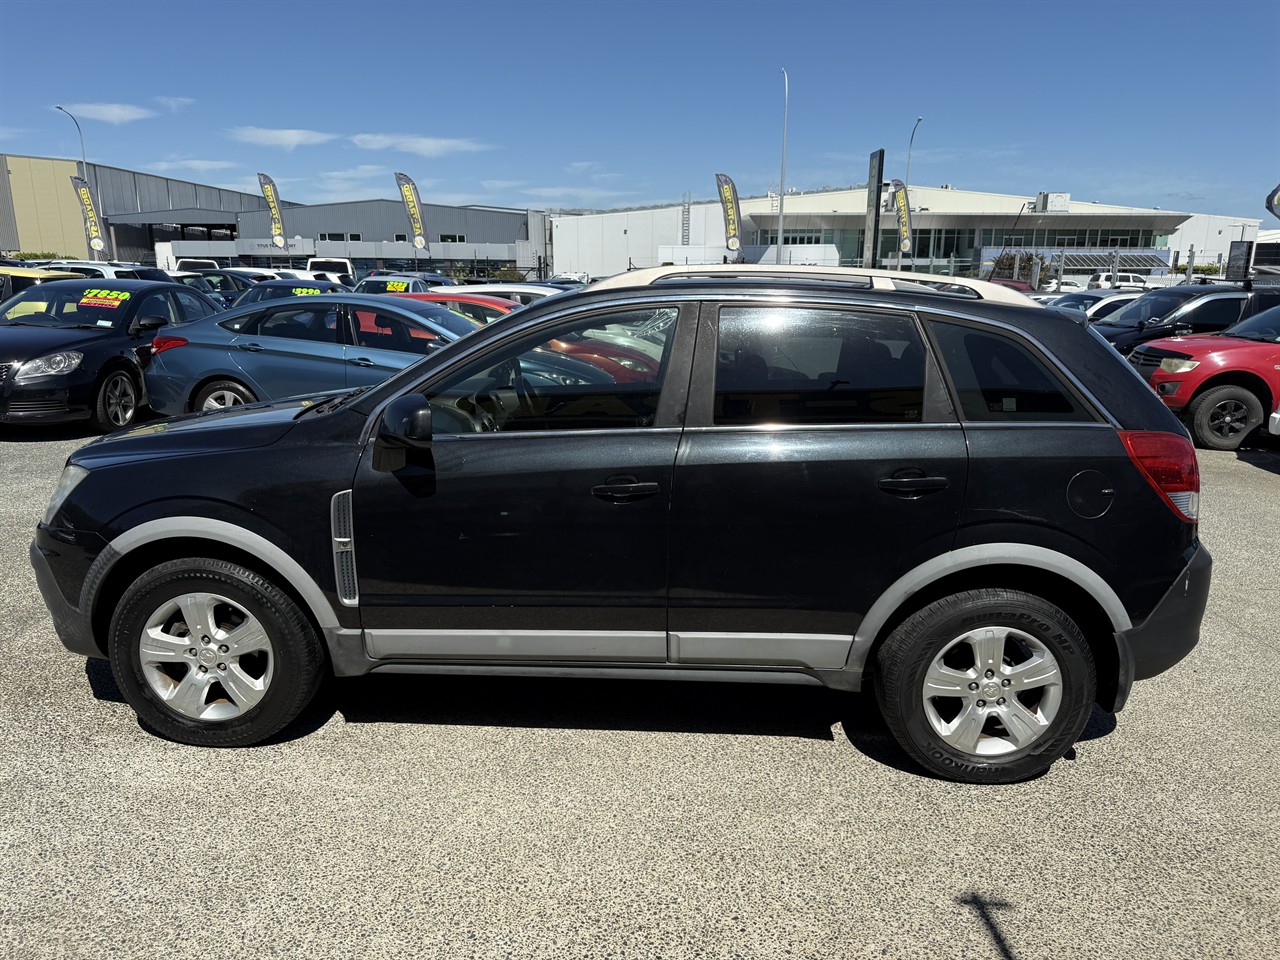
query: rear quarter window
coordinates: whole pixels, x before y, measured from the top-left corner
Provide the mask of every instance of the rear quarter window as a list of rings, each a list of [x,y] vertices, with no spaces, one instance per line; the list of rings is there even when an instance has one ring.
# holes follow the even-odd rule
[[[956,394],[964,420],[972,422],[1021,422],[1034,421],[1095,422],[1096,418],[1049,366],[1027,346],[1005,334],[959,324],[934,321],[929,325],[939,349],[939,355]]]

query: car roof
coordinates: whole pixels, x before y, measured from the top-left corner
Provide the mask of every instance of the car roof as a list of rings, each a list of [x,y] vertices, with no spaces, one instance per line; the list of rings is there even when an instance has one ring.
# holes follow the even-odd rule
[[[70,288],[76,286],[86,289],[97,288],[108,286],[113,289],[132,291],[155,288],[175,288],[189,293],[190,288],[172,280],[164,281],[148,279],[100,278],[86,278],[77,276],[73,279],[69,278],[52,281],[50,285],[62,288]]]
[[[974,296],[963,299],[1003,303],[1025,307],[1040,308],[1037,304],[1021,292],[986,281],[932,274],[855,268],[746,264],[712,264],[694,266],[649,268],[618,275],[592,284],[586,289],[594,291],[644,287],[678,281],[755,281],[818,283],[840,284],[879,291],[895,290],[894,280],[927,286],[942,283],[964,287],[972,291]],[[936,296],[958,300],[956,294],[936,290]]]
[[[389,296],[435,302],[451,300],[498,308],[514,308],[522,306],[517,302],[490,294],[466,292],[466,288],[435,288],[425,293],[405,292],[390,293]],[[461,292],[452,292],[455,289]]]
[[[81,275],[55,269],[35,268],[0,266],[0,274],[16,277],[35,279],[83,279]]]
[[[297,278],[272,278],[261,282],[249,289],[256,289],[260,287],[292,287],[300,284],[329,285],[335,287],[344,286],[335,281],[320,279],[315,279],[308,277],[299,277]]]

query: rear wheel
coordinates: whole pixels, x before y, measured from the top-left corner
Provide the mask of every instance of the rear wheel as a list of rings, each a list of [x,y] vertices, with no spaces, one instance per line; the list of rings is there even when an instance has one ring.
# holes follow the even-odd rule
[[[1248,434],[1262,424],[1264,415],[1262,403],[1255,394],[1242,386],[1224,385],[1206,391],[1192,401],[1188,408],[1188,422],[1197,445],[1208,449],[1229,451],[1237,449]]]
[[[219,410],[238,405],[255,402],[257,398],[248,388],[233,380],[219,380],[207,384],[197,395],[193,404],[194,410],[199,411]]]
[[[169,561],[146,572],[125,591],[110,626],[109,652],[114,675],[127,701],[146,725],[169,739],[200,746],[244,746],[264,740],[292,721],[310,701],[324,677],[324,648],[309,620],[292,599],[269,580],[237,564],[204,558]]]
[[[887,639],[878,652],[877,696],[887,724],[903,749],[928,770],[945,778],[973,783],[1010,783],[1039,775],[1072,746],[1091,714],[1097,680],[1092,654],[1079,628],[1063,611],[1039,597],[1015,590],[985,589],[957,594],[934,602],[906,619]]]

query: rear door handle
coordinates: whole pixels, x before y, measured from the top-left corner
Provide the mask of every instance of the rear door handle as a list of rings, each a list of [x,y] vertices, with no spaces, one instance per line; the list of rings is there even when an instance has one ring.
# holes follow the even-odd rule
[[[614,503],[625,503],[655,495],[660,491],[660,485],[656,482],[639,482],[633,477],[629,476],[612,477],[604,484],[592,486],[592,494],[597,498]]]
[[[892,478],[883,478],[878,481],[879,488],[903,499],[918,499],[926,494],[941,491],[949,486],[948,478],[940,476],[925,476],[919,471],[901,471]]]
[[[348,358],[347,362],[354,365],[365,367],[371,367],[376,365],[375,362],[367,358],[359,357],[361,358]]]
[[[254,343],[246,343],[244,344],[236,344],[236,347],[241,350],[252,352],[261,352],[264,348],[260,344]]]

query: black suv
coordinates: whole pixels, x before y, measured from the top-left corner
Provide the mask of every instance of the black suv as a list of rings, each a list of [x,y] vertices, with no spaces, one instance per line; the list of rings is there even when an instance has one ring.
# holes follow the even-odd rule
[[[1170,668],[1197,643],[1212,561],[1196,536],[1200,474],[1183,426],[1101,338],[995,286],[964,280],[979,295],[947,296],[868,272],[730,267],[643,270],[528,307],[455,342],[373,388],[186,416],[96,440],[70,457],[30,553],[61,641],[79,655],[109,658],[123,694],[150,727],[183,743],[244,746],[272,735],[300,713],[327,672],[344,677],[374,671],[753,681],[874,690],[889,726],[906,751],[934,774],[974,782],[1007,782],[1039,774],[1073,745],[1095,705],[1120,710],[1134,682]]]
[[[1151,291],[1132,301],[1093,326],[1125,356],[1141,343],[1157,339],[1194,334],[1218,333],[1235,323],[1280,303],[1280,286],[1261,286],[1251,289],[1241,285],[1215,284],[1189,284]]]

